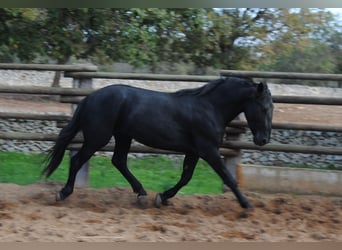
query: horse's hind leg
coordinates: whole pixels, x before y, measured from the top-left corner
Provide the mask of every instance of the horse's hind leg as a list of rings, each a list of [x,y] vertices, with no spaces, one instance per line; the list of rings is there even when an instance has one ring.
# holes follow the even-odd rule
[[[127,157],[130,147],[132,139],[122,136],[117,136],[116,134],[115,139],[115,145],[114,154],[112,160],[113,165],[115,166],[131,185],[134,192],[138,194],[138,203],[143,206],[146,206],[146,198],[147,194],[142,185],[137,179],[130,171],[127,166]]]
[[[67,182],[62,190],[57,194],[56,199],[59,200],[63,200],[69,196],[73,192],[76,176],[82,165],[88,161],[97,150],[106,145],[109,141],[112,135],[105,130],[98,131],[95,133],[97,129],[92,129],[88,126],[83,132],[85,142],[79,151],[75,155],[71,157],[70,163],[69,174]]]
[[[87,162],[90,158],[96,151],[98,149],[94,149],[84,144],[80,150],[71,158],[70,163],[69,174],[68,179],[64,187],[61,191],[56,194],[56,200],[62,200],[66,199],[69,195],[71,195],[74,189],[74,186],[77,173],[79,171],[83,164]]]
[[[159,208],[162,204],[165,205],[167,204],[167,200],[172,197],[175,196],[178,191],[189,182],[193,174],[194,170],[199,158],[198,156],[194,155],[187,154],[184,159],[183,164],[183,171],[181,177],[179,181],[175,186],[168,190],[163,193],[157,194],[155,201],[155,205]]]

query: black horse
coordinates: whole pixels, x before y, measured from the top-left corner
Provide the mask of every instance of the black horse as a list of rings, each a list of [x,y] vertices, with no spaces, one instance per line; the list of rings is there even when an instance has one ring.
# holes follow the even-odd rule
[[[156,206],[167,203],[168,199],[174,196],[191,178],[199,158],[204,159],[215,171],[232,191],[243,208],[252,208],[250,204],[240,191],[235,180],[225,167],[219,153],[219,149],[225,130],[226,125],[240,113],[244,112],[249,126],[254,136],[254,143],[261,146],[269,142],[271,130],[273,107],[271,95],[266,83],[254,83],[251,79],[239,78],[222,78],[211,82],[199,88],[181,90],[173,93],[166,93],[137,88],[123,85],[113,85],[97,90],[82,100],[68,125],[62,129],[55,144],[49,153],[48,164],[42,173],[49,177],[58,167],[62,159],[67,146],[79,131],[83,132],[84,142],[80,150],[71,159],[69,175],[66,185],[56,196],[56,200],[65,200],[73,191],[76,174],[84,163],[98,150],[107,144],[113,135],[115,139],[115,148],[112,163],[116,167],[132,186],[134,192],[138,194],[138,200],[144,201],[147,195],[142,185],[129,170],[127,166],[127,156],[133,139],[146,145],[157,148],[181,152],[185,154],[182,174],[178,183],[170,189],[156,196]]]

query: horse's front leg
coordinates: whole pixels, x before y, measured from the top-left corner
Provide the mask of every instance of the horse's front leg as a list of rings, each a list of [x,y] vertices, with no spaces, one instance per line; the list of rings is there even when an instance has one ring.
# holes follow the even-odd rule
[[[231,174],[225,167],[223,162],[220,156],[219,151],[214,148],[207,150],[203,153],[202,157],[205,161],[209,162],[208,163],[221,178],[226,185],[230,188],[236,197],[241,207],[249,209],[253,208],[253,206],[248,202],[247,198],[243,195],[239,189],[236,181]]]
[[[193,174],[194,170],[199,158],[198,156],[194,155],[187,154],[184,159],[183,166],[183,171],[181,177],[179,181],[175,186],[168,190],[162,193],[157,194],[155,201],[155,203],[156,207],[160,207],[162,205],[167,205],[167,200],[172,197],[175,196],[178,191],[189,182]]]

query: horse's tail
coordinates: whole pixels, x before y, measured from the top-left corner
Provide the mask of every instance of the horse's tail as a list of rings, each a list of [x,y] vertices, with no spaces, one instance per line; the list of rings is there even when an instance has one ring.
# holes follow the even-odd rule
[[[46,176],[47,177],[48,177],[57,169],[63,158],[66,148],[79,131],[80,129],[80,115],[84,101],[82,101],[78,106],[71,120],[60,132],[54,146],[48,151],[48,154],[45,160],[45,163],[49,163],[47,165],[44,169],[41,174]]]

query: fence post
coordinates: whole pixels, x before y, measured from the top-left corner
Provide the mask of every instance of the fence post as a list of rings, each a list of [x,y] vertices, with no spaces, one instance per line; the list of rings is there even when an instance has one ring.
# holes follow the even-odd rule
[[[241,155],[241,150],[238,150],[238,152],[236,156],[225,156],[224,159],[224,164],[226,169],[232,174],[233,178],[237,181],[240,186],[242,185],[241,167],[239,164],[241,161],[242,156]],[[241,134],[228,134],[227,132],[226,137],[229,140],[239,140],[241,136]],[[223,186],[223,191],[226,192],[230,190],[224,183]],[[241,120],[241,119],[240,115],[233,120]]]
[[[89,171],[90,163],[86,162],[81,168],[78,172],[76,177],[75,184],[76,187],[87,187],[89,183]],[[73,88],[92,88],[92,79],[90,78],[73,78]],[[72,104],[72,108],[73,114],[77,108],[77,104]],[[76,151],[70,151],[70,158],[78,152]]]

